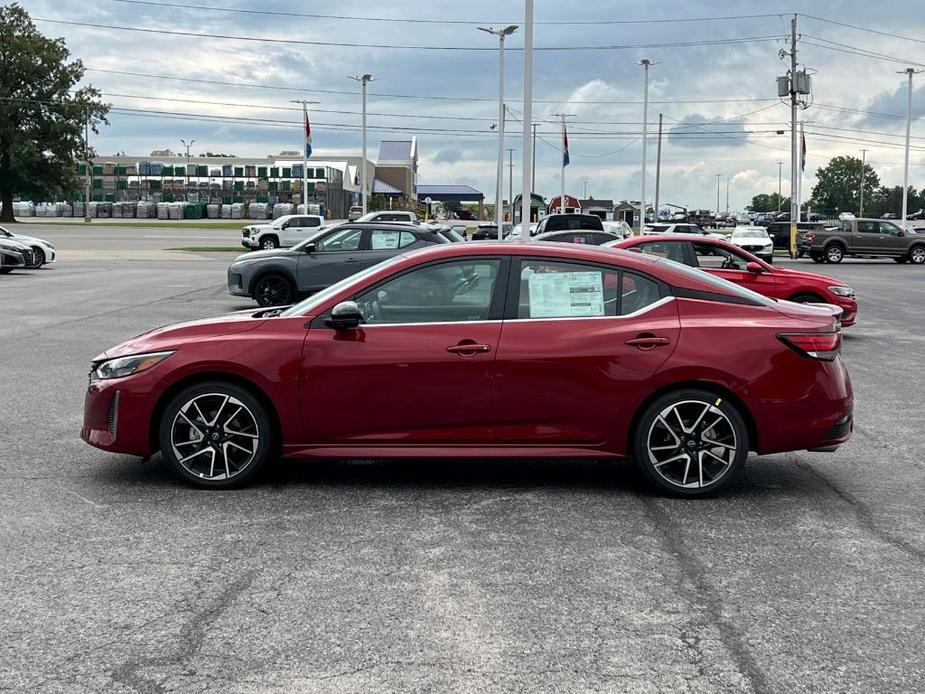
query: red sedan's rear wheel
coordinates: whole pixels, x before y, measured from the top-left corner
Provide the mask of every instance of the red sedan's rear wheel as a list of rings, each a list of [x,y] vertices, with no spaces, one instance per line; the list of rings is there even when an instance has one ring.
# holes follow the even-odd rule
[[[741,414],[735,406],[713,392],[695,389],[677,391],[661,396],[646,409],[638,423],[633,440],[633,458],[648,480],[661,490],[677,496],[696,497],[709,495],[727,486],[744,464],[748,451],[748,432]]]
[[[182,478],[202,488],[228,488],[242,485],[253,479],[271,455],[274,448],[272,423],[264,405],[248,391],[231,383],[209,382],[195,385],[181,391],[169,402],[163,413],[160,424],[159,439],[162,454]]]

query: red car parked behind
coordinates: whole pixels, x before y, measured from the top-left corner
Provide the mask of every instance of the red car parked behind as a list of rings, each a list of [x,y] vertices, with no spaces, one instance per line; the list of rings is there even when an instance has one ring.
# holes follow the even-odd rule
[[[632,457],[653,484],[674,495],[701,496],[728,485],[751,451],[770,453],[803,449],[832,450],[851,436],[853,398],[848,375],[839,356],[841,333],[826,309],[774,301],[691,268],[645,254],[558,243],[444,245],[400,255],[346,279],[285,310],[263,310],[159,328],[114,347],[94,359],[85,404],[82,439],[104,450],[147,457],[158,450],[181,477],[202,487],[219,488],[247,483],[280,451],[284,457]]]
[[[627,249],[664,257],[700,269],[768,297],[803,303],[825,303],[835,305],[843,310],[839,320],[844,328],[856,323],[858,308],[854,290],[843,282],[819,274],[777,267],[769,264],[741,248],[720,239],[662,235],[658,236],[639,236],[608,244],[608,247]]]

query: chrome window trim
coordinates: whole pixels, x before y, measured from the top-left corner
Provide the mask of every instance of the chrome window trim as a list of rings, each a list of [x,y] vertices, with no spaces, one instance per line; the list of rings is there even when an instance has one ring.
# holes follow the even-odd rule
[[[675,300],[675,296],[666,296],[630,314],[614,316],[578,316],[535,318],[512,318],[489,320],[463,321],[446,321],[402,323],[377,323],[371,324],[361,323],[359,327],[364,328],[412,326],[457,325],[474,325],[510,322],[515,323],[561,321],[590,320],[600,320],[604,319],[615,320],[626,319],[636,317]]]

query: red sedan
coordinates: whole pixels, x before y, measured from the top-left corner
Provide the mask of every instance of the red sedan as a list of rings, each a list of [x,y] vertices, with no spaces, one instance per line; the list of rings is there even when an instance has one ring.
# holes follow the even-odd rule
[[[502,244],[447,244],[397,256],[332,286],[290,308],[243,313],[155,329],[107,351],[93,361],[84,411],[83,440],[107,451],[150,457],[157,449],[181,477],[202,487],[221,488],[246,483],[280,452],[286,458],[341,457],[632,457],[654,485],[671,494],[697,496],[717,491],[731,481],[751,451],[770,453],[803,449],[833,450],[851,436],[853,398],[849,378],[839,355],[841,334],[831,313],[817,307],[779,303],[691,268],[644,254],[558,243]]]
[[[609,247],[627,249],[660,256],[700,269],[771,298],[788,300],[800,303],[825,303],[835,305],[842,309],[840,320],[842,327],[850,327],[856,322],[858,308],[854,290],[843,282],[818,274],[773,266],[739,247],[720,239],[706,238],[692,239],[688,236],[639,236],[608,244]]]

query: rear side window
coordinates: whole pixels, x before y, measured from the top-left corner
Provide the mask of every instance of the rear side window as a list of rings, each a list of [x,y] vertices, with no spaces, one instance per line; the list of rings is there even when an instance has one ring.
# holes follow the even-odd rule
[[[639,247],[642,253],[665,257],[676,262],[685,263],[684,242],[677,242],[659,241],[657,242],[641,244]]]
[[[659,285],[652,280],[632,273],[622,272],[617,268],[539,259],[527,259],[521,265],[517,318],[573,318],[618,316],[636,312],[660,299]]]
[[[301,222],[299,226],[304,227],[317,227],[321,225],[320,218],[316,217],[304,217],[300,219],[300,223]]]
[[[410,231],[403,231],[383,229],[375,229],[370,232],[370,250],[387,250],[403,248],[412,244],[417,240],[416,236]]]

